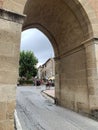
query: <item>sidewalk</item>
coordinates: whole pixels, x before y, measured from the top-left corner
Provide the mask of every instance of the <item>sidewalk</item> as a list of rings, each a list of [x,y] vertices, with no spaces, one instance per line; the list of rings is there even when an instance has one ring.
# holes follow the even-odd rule
[[[43,93],[54,99],[55,99],[55,90],[50,88],[51,89],[47,89],[43,91]]]

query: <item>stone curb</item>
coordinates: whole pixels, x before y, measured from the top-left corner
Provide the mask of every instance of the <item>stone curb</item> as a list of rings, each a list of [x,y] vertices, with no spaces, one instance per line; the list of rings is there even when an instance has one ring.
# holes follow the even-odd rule
[[[41,92],[54,100],[54,104],[58,105],[58,101],[56,97],[52,97],[54,96],[48,94],[48,93],[45,92],[45,90],[42,90]]]
[[[45,94],[55,100],[55,97],[52,96],[45,92],[45,90],[40,91]]]
[[[17,115],[17,111],[15,109],[14,117],[15,115],[15,126],[16,124],[15,128],[16,126],[16,130],[22,130],[22,127],[20,123],[19,119]]]

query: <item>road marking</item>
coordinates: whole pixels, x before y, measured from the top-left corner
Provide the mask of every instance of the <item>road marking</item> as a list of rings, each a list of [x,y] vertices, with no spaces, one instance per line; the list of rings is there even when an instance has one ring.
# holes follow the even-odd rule
[[[22,127],[20,123],[19,119],[17,115],[17,112],[16,109],[14,114],[15,116],[15,121],[17,130],[22,130]]]

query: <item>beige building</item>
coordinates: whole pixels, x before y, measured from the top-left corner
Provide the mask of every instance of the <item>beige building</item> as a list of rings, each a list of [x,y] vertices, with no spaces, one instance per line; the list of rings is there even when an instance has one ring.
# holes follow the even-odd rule
[[[38,75],[39,79],[49,79],[47,80],[51,79],[54,80],[55,78],[55,63],[54,58],[51,58],[47,60],[43,65],[38,68]]]
[[[93,111],[98,112],[98,0],[2,0],[0,3],[0,130],[14,130],[14,114],[16,95],[16,87],[18,75],[18,71],[19,57],[20,47],[21,31],[31,28],[36,28],[40,30],[48,37],[52,44],[54,49],[55,57],[55,71],[56,69],[55,78],[55,94],[58,101],[58,104],[74,111],[88,114],[92,114]]]
[[[38,68],[38,74],[37,75],[38,79],[43,79],[44,75],[43,77],[43,66],[41,64]]]

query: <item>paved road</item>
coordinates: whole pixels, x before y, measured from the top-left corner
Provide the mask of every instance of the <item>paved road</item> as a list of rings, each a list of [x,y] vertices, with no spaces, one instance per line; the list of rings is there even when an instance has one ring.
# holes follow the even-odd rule
[[[22,126],[23,130],[98,130],[98,122],[95,121],[86,117],[84,117],[76,113],[66,109],[60,107],[53,104],[53,100],[49,100],[49,99],[41,95],[43,94],[39,93],[41,92],[41,89],[40,88],[32,87],[18,87],[17,90],[17,106],[16,108],[20,122]]]

